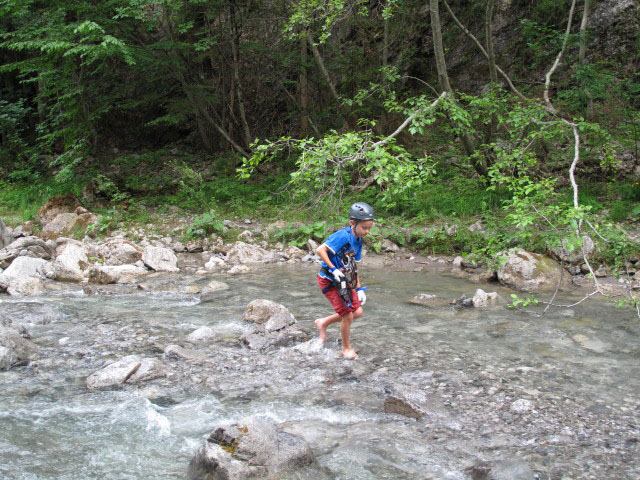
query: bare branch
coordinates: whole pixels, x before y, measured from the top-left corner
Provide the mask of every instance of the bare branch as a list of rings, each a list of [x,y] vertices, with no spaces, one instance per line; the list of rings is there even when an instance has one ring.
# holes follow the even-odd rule
[[[477,46],[485,57],[489,60],[489,55],[487,51],[472,33],[460,22],[451,9],[446,0],[444,0],[444,4],[448,12],[451,16],[454,21],[463,31]],[[518,89],[515,87],[510,78],[498,65],[495,65],[498,72],[504,78],[512,92],[520,98],[524,100],[526,97],[520,93]]]
[[[551,68],[545,76],[545,87],[543,95],[547,108],[550,113],[556,113],[557,111],[551,102],[549,96],[549,90],[551,77],[559,65],[567,44],[572,24],[573,15],[575,8],[576,0],[573,0],[570,9],[568,21],[562,46]]]

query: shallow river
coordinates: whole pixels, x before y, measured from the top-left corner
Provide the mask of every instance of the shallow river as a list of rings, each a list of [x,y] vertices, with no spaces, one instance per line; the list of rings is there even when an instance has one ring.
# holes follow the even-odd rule
[[[304,436],[317,456],[317,465],[282,479],[482,479],[490,468],[495,479],[640,479],[640,324],[630,311],[595,301],[538,318],[501,307],[486,309],[432,308],[410,304],[406,301],[422,292],[450,299],[473,294],[478,285],[432,272],[402,272],[365,268],[363,283],[369,287],[365,316],[352,327],[352,344],[361,357],[353,363],[340,358],[338,325],[329,327],[327,345],[320,347],[311,321],[331,311],[315,285],[314,270],[305,266],[272,266],[248,275],[199,277],[182,274],[143,279],[149,290],[105,285],[89,296],[73,284],[38,298],[18,299],[0,296],[0,314],[26,326],[40,350],[30,365],[0,372],[0,479],[182,479],[190,459],[214,427],[252,415],[265,415],[288,431]],[[301,329],[309,333],[309,342],[261,353],[238,346],[238,337],[248,328],[241,318],[247,303],[261,297],[282,303],[293,312]],[[168,377],[115,390],[89,392],[85,377],[113,361],[132,353],[162,359],[169,371]],[[172,343],[187,346],[185,336],[204,324],[216,330],[217,340],[198,348],[207,358],[198,362],[163,359],[164,348]],[[426,414],[418,420],[383,411],[385,398],[390,392],[414,389],[424,393]],[[203,303],[198,295],[183,294],[186,285],[204,285],[213,278],[228,283],[231,288],[212,295]],[[509,291],[483,287],[509,298]]]

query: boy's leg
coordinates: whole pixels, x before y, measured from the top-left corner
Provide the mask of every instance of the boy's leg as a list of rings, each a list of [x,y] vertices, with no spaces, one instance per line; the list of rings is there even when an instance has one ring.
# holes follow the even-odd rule
[[[320,333],[321,340],[323,343],[326,339],[326,330],[328,326],[334,323],[341,321],[344,318],[337,313],[331,315],[323,318],[316,319],[314,322]],[[353,318],[354,320],[361,317],[363,314],[363,310],[360,306],[353,314]]]
[[[341,317],[341,323],[340,328],[342,340],[342,354],[345,359],[352,360],[358,357],[357,353],[351,348],[350,343],[350,330],[354,317],[354,312],[349,312],[349,313]]]
[[[313,322],[318,329],[320,333],[320,338],[323,343],[326,339],[326,329],[328,326],[341,320],[342,317],[337,313],[332,314],[332,315],[322,318],[317,319]]]

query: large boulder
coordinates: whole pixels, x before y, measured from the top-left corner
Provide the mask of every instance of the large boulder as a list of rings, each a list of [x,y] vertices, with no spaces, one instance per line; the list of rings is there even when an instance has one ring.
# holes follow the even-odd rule
[[[53,197],[46,202],[38,211],[38,218],[43,226],[45,226],[53,220],[57,215],[64,213],[75,213],[78,208],[82,206],[78,199],[71,194],[62,195]]]
[[[25,256],[22,256],[15,259],[7,269],[0,274],[10,283],[19,278],[32,277],[39,277],[44,265],[48,263],[44,259]]]
[[[54,251],[46,242],[39,238],[34,236],[28,236],[19,238],[1,250],[0,251],[0,268],[6,268],[17,258],[23,256],[38,258],[48,260],[52,259],[54,255]]]
[[[146,266],[156,271],[165,272],[177,272],[180,270],[177,266],[177,258],[175,254],[171,249],[162,247],[147,246],[144,250],[142,257],[142,260]]]
[[[233,243],[226,255],[226,261],[231,264],[250,264],[267,263],[275,261],[275,257],[274,254],[258,246],[248,244],[240,241]]]
[[[252,323],[263,324],[267,322],[273,315],[281,313],[293,317],[287,308],[282,305],[267,299],[256,299],[249,303],[246,308],[243,317],[244,321]]]
[[[164,364],[158,360],[153,358],[141,358],[136,355],[130,355],[106,366],[100,370],[90,375],[87,379],[87,386],[89,390],[93,390],[118,386],[128,383],[132,384],[150,380],[166,376],[166,368]]]
[[[564,278],[560,287],[567,288],[569,284],[568,279],[569,275],[562,272],[562,268],[557,262],[550,258],[542,255],[528,252],[522,249],[513,249],[500,255],[505,259],[505,263],[498,269],[497,273],[498,279],[502,284],[520,291],[529,292],[533,293],[547,291],[556,289],[559,285],[563,276]]]
[[[123,265],[133,264],[142,259],[144,250],[134,243],[123,238],[111,238],[96,247],[96,255],[103,261],[104,265],[116,266]]]
[[[87,273],[89,283],[96,284],[129,284],[133,283],[142,277],[150,273],[147,269],[137,265],[128,265],[106,266],[102,265],[96,266],[90,267]]]
[[[48,238],[54,239],[63,236],[71,236],[78,233],[84,233],[89,225],[95,222],[98,217],[80,207],[77,212],[65,213],[61,213],[56,216],[43,227],[42,231],[42,235]]]
[[[283,472],[292,471],[314,463],[314,455],[308,443],[300,436],[288,433],[278,428],[267,419],[260,417],[251,417],[229,426],[222,426],[215,429],[196,453],[190,463],[187,476],[188,480],[236,480],[252,478],[272,478],[276,473],[280,476]]]
[[[68,281],[79,282],[83,280],[90,265],[87,250],[81,243],[69,242],[63,248],[60,254],[52,264],[54,278],[59,281]]]
[[[0,250],[12,243],[14,238],[12,233],[10,229],[6,227],[2,219],[0,217]]]
[[[37,349],[36,345],[21,335],[19,331],[10,327],[0,325],[0,347],[2,350],[0,353],[0,370],[5,370],[13,366],[28,364],[31,356]]]
[[[7,292],[10,296],[22,297],[38,295],[44,292],[44,285],[41,279],[36,277],[20,277],[8,283]]]
[[[269,348],[286,346],[292,343],[304,340],[307,335],[296,327],[296,320],[292,313],[284,306],[272,301],[263,299],[259,299],[251,302],[247,307],[244,314],[244,320],[254,324],[251,328],[240,337],[239,342],[250,349],[259,350],[265,350]]]

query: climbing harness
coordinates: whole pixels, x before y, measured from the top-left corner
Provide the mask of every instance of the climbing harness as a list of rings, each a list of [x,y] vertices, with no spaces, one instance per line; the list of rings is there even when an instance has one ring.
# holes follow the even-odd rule
[[[356,263],[354,255],[350,255],[346,253],[350,248],[350,244],[347,244],[344,249],[345,253],[342,254],[340,261],[343,266],[338,269],[345,275],[340,280],[336,280],[331,271],[325,267],[322,267],[321,271],[326,277],[331,279],[332,284],[322,290],[323,294],[328,292],[331,288],[337,288],[340,297],[347,308],[353,307],[352,290],[356,288],[358,283],[357,263]]]

